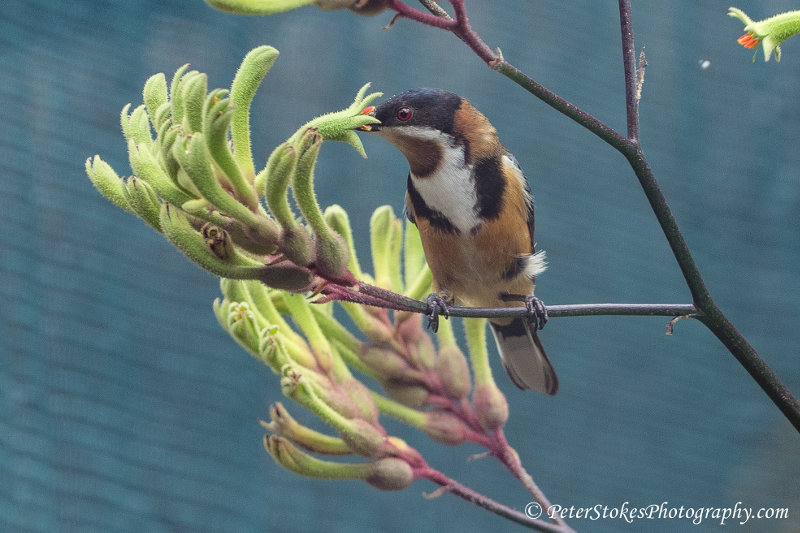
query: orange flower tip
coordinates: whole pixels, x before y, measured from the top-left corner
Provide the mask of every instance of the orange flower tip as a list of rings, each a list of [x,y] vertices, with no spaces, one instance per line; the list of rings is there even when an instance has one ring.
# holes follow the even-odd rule
[[[374,111],[375,107],[376,106],[370,105],[363,109],[361,113],[362,115],[366,115],[370,114]]]
[[[737,42],[746,48],[751,49],[756,47],[761,41],[761,39],[750,33],[746,33],[736,40]]]
[[[359,126],[358,129],[364,131],[368,131],[368,132],[372,130],[372,126],[367,124],[365,125]]]

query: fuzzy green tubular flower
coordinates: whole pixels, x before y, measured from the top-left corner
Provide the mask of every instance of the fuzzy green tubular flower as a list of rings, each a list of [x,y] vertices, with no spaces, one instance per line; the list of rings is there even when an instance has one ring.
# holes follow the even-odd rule
[[[373,264],[375,269],[375,285],[400,293],[404,293],[404,285],[400,270],[395,266],[400,264],[403,240],[402,235],[402,223],[395,215],[391,206],[382,206],[375,210],[370,220],[370,234]]]
[[[297,204],[315,235],[314,243],[315,247],[315,265],[322,276],[333,278],[346,277],[346,267],[350,257],[346,244],[343,238],[330,227],[325,219],[317,201],[313,188],[314,170],[318,154],[324,138],[312,128],[305,131],[300,141],[299,155],[292,189]]]
[[[297,165],[297,150],[295,146],[285,142],[273,152],[267,164],[269,179],[265,194],[267,204],[281,227],[282,252],[289,260],[298,265],[306,266],[312,263],[314,259],[314,249],[311,236],[305,226],[297,221],[288,201],[288,192],[289,186],[293,179]]]
[[[396,458],[384,458],[372,462],[358,464],[333,462],[318,459],[300,450],[294,446],[285,438],[273,435],[265,435],[264,440],[264,447],[278,464],[291,471],[308,477],[344,480],[363,480],[376,488],[383,490],[401,490],[410,486],[414,479],[413,470],[407,462]]]
[[[208,4],[219,10],[233,13],[251,15],[270,15],[284,12],[306,6],[312,5],[324,10],[349,9],[358,14],[366,16],[373,16],[383,11],[388,0],[205,0]]]
[[[288,439],[293,443],[309,451],[327,455],[351,455],[352,452],[343,440],[319,432],[302,425],[294,419],[280,402],[276,402],[269,409],[270,423],[262,422],[263,427],[272,433],[278,434]]]
[[[153,127],[159,132],[166,118],[164,115],[159,119],[155,119],[158,115],[159,111],[164,105],[168,103],[168,90],[164,73],[159,73],[150,77],[145,84],[143,92],[143,100],[149,117],[153,117]]]
[[[250,108],[255,94],[263,79],[271,68],[280,53],[273,47],[264,45],[251,50],[244,58],[233,80],[230,91],[230,97],[234,104],[234,113],[231,124],[231,140],[237,162],[248,180],[253,183],[255,176],[255,169],[252,158],[250,132]]]
[[[146,181],[136,179],[136,177],[132,177],[125,181],[122,190],[126,201],[136,215],[140,217],[158,232],[162,232],[160,221],[160,205],[158,198],[153,189]]]
[[[109,164],[96,155],[87,159],[85,165],[86,172],[95,187],[100,193],[118,207],[132,214],[137,214],[127,201],[124,191],[124,183]]]
[[[209,153],[226,177],[232,188],[238,201],[255,213],[259,212],[259,203],[258,196],[253,187],[253,178],[248,180],[245,176],[229,147],[228,134],[235,112],[234,106],[230,98],[221,98],[221,93],[210,93],[206,99],[204,117],[202,127]]]
[[[505,397],[494,382],[488,360],[488,354],[486,346],[486,319],[481,318],[465,319],[465,331],[475,379],[475,389],[473,393],[473,402],[478,419],[482,427],[488,430],[494,430],[503,427],[509,416],[508,404]]]
[[[745,24],[744,29],[746,33],[736,41],[746,48],[753,49],[762,44],[765,61],[769,60],[774,50],[776,61],[781,61],[781,50],[780,46],[784,41],[800,32],[800,10],[786,12],[758,21],[754,21],[740,9],[731,6],[727,15],[737,18]],[[755,61],[755,54],[753,60]]]
[[[363,157],[367,157],[362,143],[355,131],[361,127],[373,124],[378,124],[379,120],[369,114],[372,109],[369,104],[383,94],[379,92],[367,94],[371,83],[366,83],[358,92],[352,104],[343,110],[322,115],[308,122],[290,138],[290,142],[299,140],[310,129],[315,129],[324,140],[331,140],[345,142],[353,146]]]

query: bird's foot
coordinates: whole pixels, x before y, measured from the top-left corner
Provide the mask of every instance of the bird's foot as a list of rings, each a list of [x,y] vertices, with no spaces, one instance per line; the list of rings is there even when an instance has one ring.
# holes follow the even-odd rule
[[[525,306],[528,314],[528,322],[538,330],[542,330],[548,320],[547,308],[541,300],[532,295],[527,295],[524,299]]]
[[[502,294],[501,299],[505,301],[523,301],[527,312],[527,317],[528,323],[532,325],[536,330],[542,330],[548,320],[548,316],[547,309],[543,302],[533,295],[509,294]]]
[[[448,319],[449,315],[449,306],[443,297],[436,293],[431,293],[426,297],[425,302],[427,308],[425,313],[428,318],[427,328],[432,330],[435,334],[438,330],[439,322],[439,316],[441,315]]]

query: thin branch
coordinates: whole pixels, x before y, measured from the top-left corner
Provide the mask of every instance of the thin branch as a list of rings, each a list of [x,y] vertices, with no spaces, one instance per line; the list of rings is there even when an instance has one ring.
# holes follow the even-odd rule
[[[717,337],[748,372],[792,424],[799,433],[800,431],[800,403],[785,386],[777,375],[759,355],[746,339],[721,312],[714,304],[713,308],[704,308],[702,316],[698,317]]]
[[[649,304],[645,303],[639,304],[634,303],[630,304],[598,303],[600,304],[586,304],[552,305],[546,307],[549,317],[593,316],[604,315],[631,316],[688,316],[696,318],[699,312],[693,304]]]
[[[387,8],[396,11],[399,17],[403,18],[407,18],[426,25],[448,30],[452,32],[458,23],[452,19],[430,13],[426,13],[417,9],[412,8],[400,0],[388,0]]]
[[[456,14],[456,24],[427,13],[422,14],[437,21],[433,24],[426,20],[415,19],[423,23],[449,30],[461,38],[492,68],[509,78],[541,100],[597,135],[624,155],[634,171],[660,224],[688,286],[703,323],[713,332],[750,374],[799,432],[800,430],[800,404],[753,348],[713,302],[669,207],[638,142],[638,106],[636,100],[636,76],[630,0],[619,0],[626,97],[626,112],[628,136],[624,137],[602,122],[551,92],[527,76],[500,56],[492,53],[484,42],[469,26],[463,7],[463,0],[449,0]],[[402,2],[390,0],[389,7],[395,7]]]
[[[625,85],[627,127],[627,136],[629,140],[638,143],[639,137],[638,101],[636,97],[637,76],[634,51],[633,27],[629,2],[619,2],[620,18],[620,25],[623,47],[623,61]]]
[[[621,150],[631,165],[667,239],[697,307],[701,312],[700,319],[728,349],[784,414],[799,432],[800,430],[800,404],[756,351],[720,310],[711,297],[683,236],[640,146],[637,142]],[[634,48],[632,30],[622,33],[622,46],[625,68],[626,84],[625,82],[629,132],[631,124],[635,125],[634,132],[638,137],[638,118],[632,116],[636,111],[636,104],[631,105],[631,100],[635,100],[636,85],[635,72],[629,72],[628,65],[634,64]],[[619,0],[621,24],[631,20],[631,9],[630,0]]]
[[[478,493],[430,467],[415,468],[415,477],[428,479],[444,488],[449,492],[483,508],[493,513],[534,530],[553,533],[566,533],[575,531],[565,524],[560,525],[529,517],[525,514],[504,505]],[[546,507],[542,507],[542,514],[546,516]]]
[[[639,316],[681,316],[698,314],[698,310],[693,304],[654,303],[598,303],[594,304],[574,304],[545,306],[549,317],[612,315]],[[385,289],[361,282],[356,290],[331,284],[321,291],[326,295],[321,301],[340,300],[356,302],[394,310],[424,313],[429,309],[425,302],[406,297]],[[479,318],[523,318],[529,316],[525,307],[472,307],[452,306],[448,308],[448,316]]]
[[[542,101],[587,129],[619,151],[629,144],[628,140],[616,131],[570,102],[562,98],[535,81],[503,58],[492,65],[494,70],[510,79]]]
[[[502,428],[495,430],[493,437],[499,448],[500,452],[498,456],[500,460],[507,468],[526,488],[534,498],[545,510],[550,509],[552,505],[544,493],[538,486],[527,472],[523,466],[516,451],[509,445]],[[567,528],[567,524],[560,515],[555,514],[552,518],[558,525]]]

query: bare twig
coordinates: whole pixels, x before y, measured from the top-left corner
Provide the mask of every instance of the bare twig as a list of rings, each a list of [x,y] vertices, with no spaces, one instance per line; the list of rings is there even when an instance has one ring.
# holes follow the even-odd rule
[[[621,151],[628,160],[636,175],[659,222],[691,292],[695,304],[700,312],[698,317],[723,343],[779,408],[799,432],[800,430],[800,404],[766,363],[727,318],[713,301],[679,228],[637,139]],[[627,64],[633,64],[634,48],[632,32],[622,32],[626,82],[626,101],[635,100],[635,73],[627,68]],[[631,7],[630,0],[619,0],[621,20],[630,20]],[[634,134],[638,137],[638,118],[631,117],[630,113],[636,113],[636,105],[627,107],[629,128],[634,123]]]
[[[620,26],[622,38],[623,65],[624,69],[626,105],[627,129],[627,137],[632,142],[638,144],[639,136],[638,101],[636,98],[636,84],[637,80],[634,50],[633,27],[630,6],[623,2],[619,2],[620,18]]]

